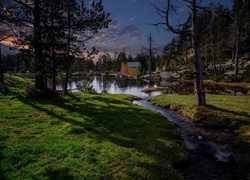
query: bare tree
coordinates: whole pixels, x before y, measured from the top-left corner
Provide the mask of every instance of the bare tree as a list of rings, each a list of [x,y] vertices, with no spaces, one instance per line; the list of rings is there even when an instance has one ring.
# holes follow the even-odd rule
[[[153,53],[153,51],[158,49],[154,48],[153,47],[153,43],[154,41],[152,36],[151,34],[151,32],[147,38],[147,42],[149,42],[149,48],[145,48],[149,53],[148,68],[148,73],[151,78],[152,68]]]
[[[234,27],[235,48],[235,52],[234,57],[235,64],[234,71],[234,75],[238,75],[239,71],[239,50],[240,46],[241,30],[241,24],[240,15],[243,2],[239,0],[234,0],[234,5],[233,9],[234,21],[233,27]]]
[[[159,15],[160,15],[165,18],[165,22],[163,23],[159,23],[153,24],[157,26],[160,25],[166,25],[168,30],[176,34],[187,34],[191,35],[192,43],[193,54],[194,72],[194,86],[195,102],[196,106],[206,106],[206,101],[204,88],[202,76],[202,67],[201,63],[200,46],[198,36],[197,15],[197,8],[202,8],[198,6],[196,0],[184,0],[182,1],[189,3],[188,7],[190,8],[191,12],[191,24],[192,24],[190,29],[185,30],[184,31],[182,27],[186,24],[179,24],[178,27],[173,27],[175,26],[170,25],[169,19],[169,15],[171,10],[176,12],[176,10],[171,0],[167,0],[167,6],[166,10],[162,10],[157,7],[153,4],[152,4],[158,11]]]

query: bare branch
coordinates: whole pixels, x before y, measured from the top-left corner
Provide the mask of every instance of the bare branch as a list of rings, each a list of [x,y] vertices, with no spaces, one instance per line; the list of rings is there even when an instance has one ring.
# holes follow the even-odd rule
[[[167,26],[167,30],[172,32],[176,34],[189,34],[190,32],[189,28],[188,30],[182,30],[181,27],[182,27],[186,24],[179,24],[179,22],[177,26],[178,28],[173,27],[175,26],[170,25],[169,18],[170,11],[172,10],[176,13],[177,13],[176,8],[176,7],[171,4],[170,0],[167,1],[167,6],[166,11],[162,10],[156,6],[156,5],[151,2],[149,2],[153,7],[154,5],[154,9],[155,7],[157,11],[159,16],[164,17],[166,22],[162,22],[151,24],[152,25],[156,26],[156,27],[160,25],[165,25]],[[184,0],[187,2],[188,2],[188,0]]]
[[[27,4],[27,2],[25,2],[25,3],[20,0],[12,0],[15,2],[19,4],[32,11],[33,13],[34,9],[35,8],[33,8],[29,5],[34,5],[32,4]]]
[[[4,38],[0,39],[0,43],[1,42],[9,38],[10,36],[11,38],[11,35],[7,35],[9,36],[3,37]]]

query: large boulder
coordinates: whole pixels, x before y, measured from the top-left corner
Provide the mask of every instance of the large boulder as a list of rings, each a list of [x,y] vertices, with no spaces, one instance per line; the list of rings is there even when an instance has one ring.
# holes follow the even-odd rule
[[[161,73],[160,74],[160,75],[163,81],[164,80],[170,82],[173,80],[172,73],[170,72],[163,72]]]
[[[172,86],[172,83],[170,82],[165,81],[161,81],[160,84],[161,86],[165,87]]]
[[[162,72],[165,72],[167,69],[164,65],[162,68]]]
[[[173,72],[175,73],[172,73],[172,77],[175,78],[180,78],[180,74],[177,73],[177,72]]]
[[[244,65],[243,64],[244,69],[249,70],[250,70],[250,61],[246,61]]]
[[[161,72],[161,68],[159,67],[156,68],[156,73],[160,73]]]

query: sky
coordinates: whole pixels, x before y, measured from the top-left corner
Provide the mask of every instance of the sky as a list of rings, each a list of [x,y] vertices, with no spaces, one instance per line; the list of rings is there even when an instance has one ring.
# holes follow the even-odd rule
[[[110,53],[111,57],[115,52],[124,52],[128,55],[132,55],[133,57],[142,52],[146,52],[149,47],[149,43],[147,40],[150,34],[152,35],[153,43],[153,48],[156,49],[154,53],[161,54],[165,45],[169,43],[174,36],[176,35],[162,28],[158,28],[152,25],[152,24],[161,22],[165,22],[165,19],[158,14],[156,9],[151,3],[155,4],[158,8],[164,10],[166,7],[166,0],[103,0],[104,10],[110,13],[111,22],[108,29],[104,29],[100,31],[87,43],[87,47],[95,46],[100,53],[94,57],[96,61],[101,53]],[[190,10],[187,6],[187,4],[183,3],[183,0],[176,0],[181,3],[176,4],[177,13],[170,13],[170,23],[175,26],[178,21],[181,23],[186,21],[188,14]],[[224,5],[228,6],[231,10],[232,4],[231,0],[202,0],[200,6],[207,6],[212,2],[216,3],[219,2]],[[7,51],[7,48],[3,46],[3,51]],[[86,4],[89,0],[85,0]],[[196,1],[200,3],[200,0]]]
[[[166,0],[103,0],[104,10],[111,13],[111,17],[112,21],[110,24],[108,29],[102,30],[90,41],[89,45],[95,45],[100,52],[107,52],[112,54],[115,52],[120,52],[124,51],[128,55],[134,56],[142,52],[146,52],[149,47],[149,42],[147,41],[150,32],[154,41],[153,47],[157,49],[155,53],[161,54],[163,49],[166,44],[170,42],[175,35],[171,32],[169,32],[165,29],[161,28],[157,28],[151,24],[162,22],[164,22],[164,18],[160,16],[157,12],[156,8],[150,3],[154,3],[158,7],[162,9],[166,8]],[[177,14],[171,12],[170,21],[172,23],[179,21],[184,23],[187,18],[190,11],[186,4],[180,3],[175,6],[177,6]],[[209,5],[211,1],[215,3],[219,2],[224,5],[228,6],[231,10],[232,5],[231,0],[203,0],[200,5]],[[178,0],[179,2],[183,2],[183,0]]]

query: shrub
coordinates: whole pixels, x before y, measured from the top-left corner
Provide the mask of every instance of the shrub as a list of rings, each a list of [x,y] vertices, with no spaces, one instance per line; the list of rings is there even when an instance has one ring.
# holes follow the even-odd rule
[[[194,75],[192,74],[184,74],[182,77],[182,79],[183,81],[188,80],[193,80],[194,79]]]
[[[249,83],[250,83],[250,70],[248,70],[244,72],[243,75],[243,81]]]
[[[102,90],[101,94],[108,94],[108,92],[105,88],[104,90]]]
[[[92,94],[96,94],[97,93],[94,88],[93,85],[91,85],[86,79],[83,84],[83,86],[81,90],[82,92]]]

